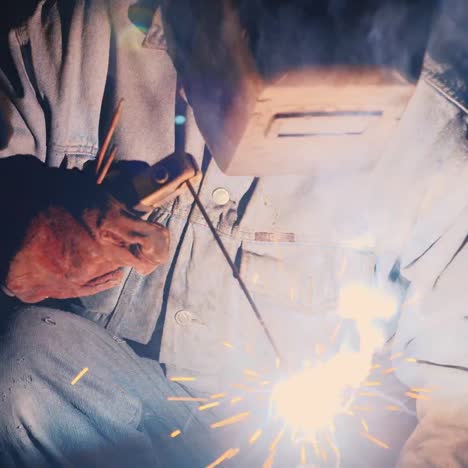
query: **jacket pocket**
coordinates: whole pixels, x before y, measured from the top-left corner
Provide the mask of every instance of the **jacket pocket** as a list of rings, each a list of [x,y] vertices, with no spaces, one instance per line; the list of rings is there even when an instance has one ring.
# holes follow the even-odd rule
[[[294,243],[243,242],[240,258],[240,271],[258,306],[266,324],[273,336],[283,356],[298,364],[339,345],[339,332],[341,320],[337,313],[338,300],[341,287],[351,282],[362,282],[369,285],[373,280],[375,260],[374,254],[325,243],[304,244]]]

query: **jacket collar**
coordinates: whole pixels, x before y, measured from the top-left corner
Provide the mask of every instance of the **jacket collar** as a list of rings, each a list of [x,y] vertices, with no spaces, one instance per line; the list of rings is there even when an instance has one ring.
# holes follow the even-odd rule
[[[465,31],[468,23],[468,3],[464,0],[443,0],[442,2],[440,14],[435,23],[424,67],[423,76],[426,81],[466,113],[468,113],[468,36]]]

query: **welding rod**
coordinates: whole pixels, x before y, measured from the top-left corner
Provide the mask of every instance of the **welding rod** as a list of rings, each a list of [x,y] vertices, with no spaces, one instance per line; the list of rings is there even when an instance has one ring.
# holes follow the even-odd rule
[[[213,235],[216,242],[229,265],[235,278],[238,282],[258,321],[262,327],[275,353],[276,357],[279,362],[283,362],[278,348],[255,302],[241,276],[238,269],[232,260],[223,242],[215,228],[198,195],[190,181],[187,181],[186,184],[193,197],[195,202]]]
[[[122,107],[124,100],[120,98],[118,105],[113,114],[110,126],[103,143],[100,149],[96,158],[96,167],[95,169],[97,175],[100,170],[104,160],[105,153],[106,153],[119,121],[122,111]]]

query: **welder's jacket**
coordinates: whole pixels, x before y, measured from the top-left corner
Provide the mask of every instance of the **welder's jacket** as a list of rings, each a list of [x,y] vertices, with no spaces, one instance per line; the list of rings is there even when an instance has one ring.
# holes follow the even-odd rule
[[[439,387],[448,392],[440,397],[452,401],[464,447],[463,459],[468,465],[468,277],[468,156],[467,152],[468,46],[464,26],[468,14],[464,0],[449,0],[435,28],[424,75],[396,133],[377,167],[328,178],[308,175],[260,178],[224,176],[210,159],[191,115],[187,116],[187,150],[196,157],[204,173],[199,196],[251,291],[282,353],[293,363],[313,358],[317,350],[338,346],[343,337],[335,336],[339,319],[335,314],[340,287],[352,281],[388,287],[401,303],[394,347],[405,355],[423,362],[400,364],[399,376],[409,387]],[[94,157],[119,97],[125,98],[125,107],[116,135],[120,159],[135,159],[155,163],[173,151],[176,75],[166,51],[160,17],[157,12],[145,32],[132,18],[132,0],[78,0],[74,2],[42,1],[33,17],[26,24],[10,33],[11,61],[2,79],[0,155],[32,154],[52,166],[80,167]],[[245,381],[244,369],[266,372],[276,363],[274,353],[188,193],[158,210],[158,220],[171,230],[172,251],[170,263],[146,278],[130,270],[123,285],[106,293],[69,302],[62,306],[107,327],[112,334],[155,349],[169,376],[180,375],[196,377],[186,385],[198,391],[223,391],[230,382]],[[432,447],[415,444],[403,455],[403,466],[420,466],[405,459]],[[414,436],[426,441],[425,431],[432,431],[431,419],[423,418]],[[452,421],[437,413],[450,433]]]

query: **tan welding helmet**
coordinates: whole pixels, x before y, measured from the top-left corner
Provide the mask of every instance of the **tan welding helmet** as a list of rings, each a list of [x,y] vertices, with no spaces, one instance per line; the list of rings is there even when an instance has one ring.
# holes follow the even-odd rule
[[[260,176],[325,171],[369,165],[383,148],[413,93],[419,75],[433,12],[428,0],[165,0],[162,4],[162,13],[169,52],[181,77],[187,98],[194,111],[197,123],[216,162],[226,174]]]

